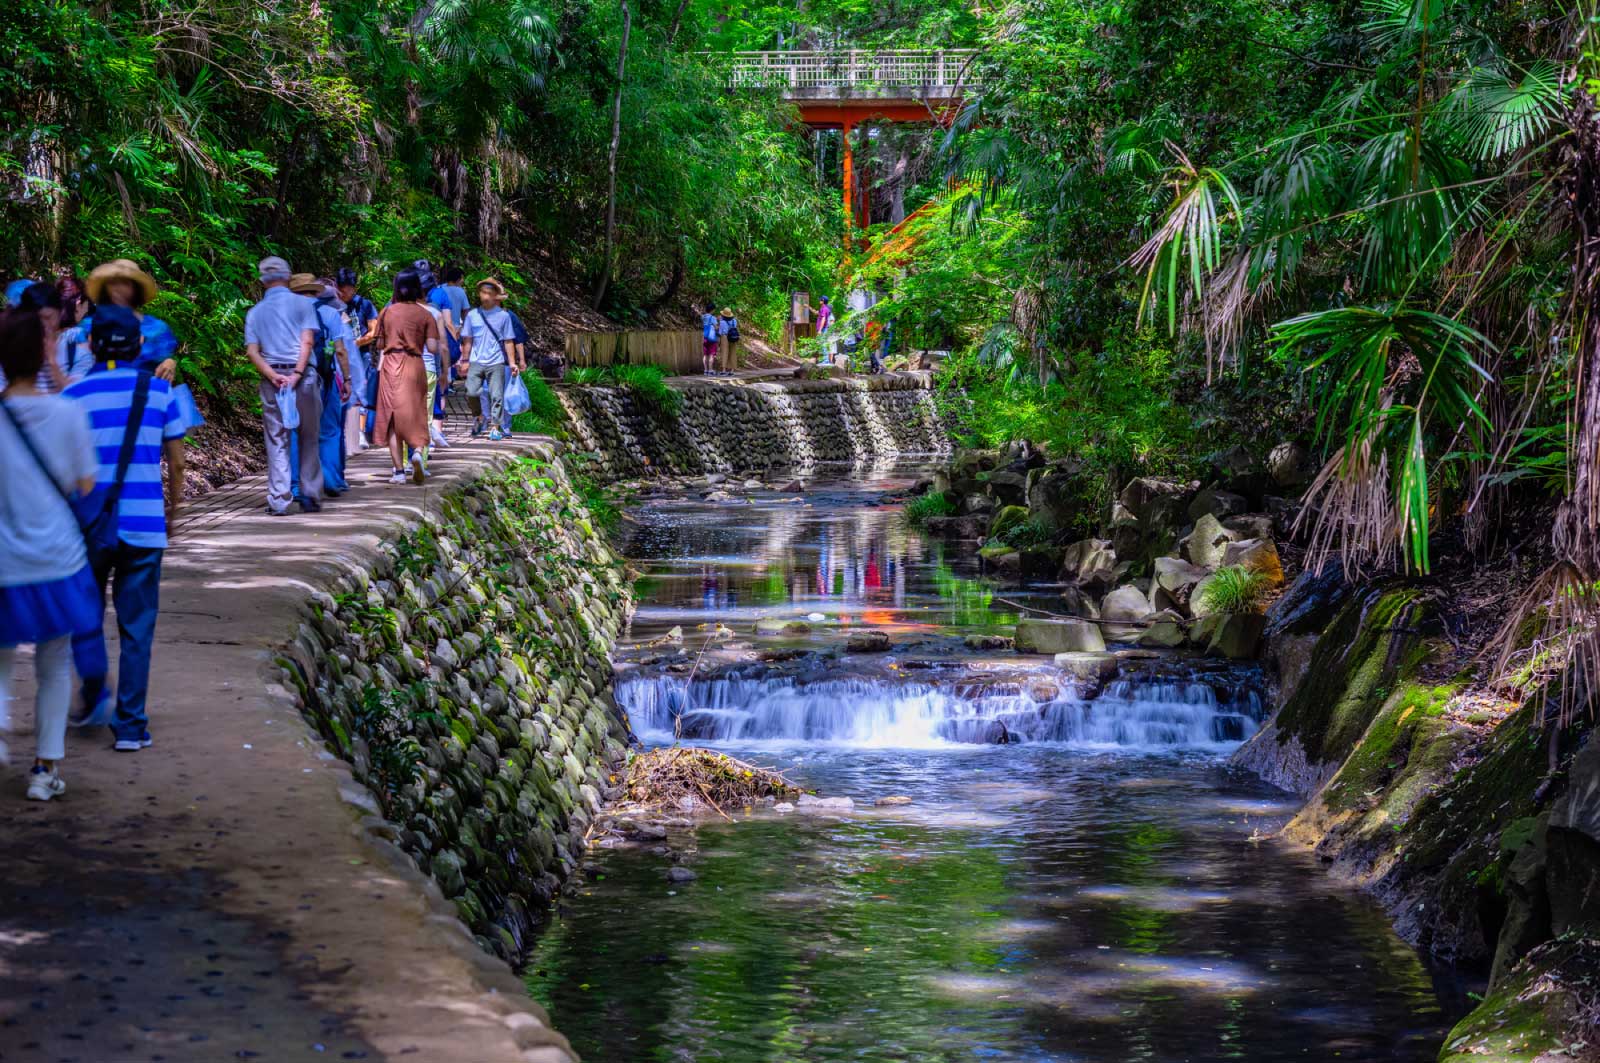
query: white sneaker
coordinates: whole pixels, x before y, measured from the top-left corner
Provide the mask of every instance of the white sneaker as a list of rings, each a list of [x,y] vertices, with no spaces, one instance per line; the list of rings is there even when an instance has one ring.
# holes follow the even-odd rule
[[[417,485],[421,485],[426,478],[426,474],[422,458],[420,454],[413,453],[410,460],[411,468],[411,481]]]
[[[403,484],[408,482],[410,478],[409,474],[403,470],[395,470],[387,481],[392,484]]]
[[[435,423],[430,426],[430,441],[432,445],[444,449],[449,449],[450,443]]]
[[[46,769],[36,764],[30,773],[26,796],[28,800],[47,801],[64,793],[66,787],[55,768]]]

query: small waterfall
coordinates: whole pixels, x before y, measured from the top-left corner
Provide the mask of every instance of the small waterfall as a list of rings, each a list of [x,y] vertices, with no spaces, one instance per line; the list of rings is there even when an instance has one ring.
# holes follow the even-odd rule
[[[635,731],[648,741],[671,741],[675,732],[688,742],[797,742],[895,748],[1014,742],[1053,742],[1099,748],[1221,748],[1233,746],[1254,734],[1264,705],[1252,687],[1222,688],[1195,680],[1164,678],[1123,678],[1109,684],[1097,698],[1081,699],[1066,683],[1055,693],[1004,683],[951,687],[850,678],[805,681],[784,677],[687,679],[678,676],[652,675],[622,679],[616,689],[617,700],[628,713]]]

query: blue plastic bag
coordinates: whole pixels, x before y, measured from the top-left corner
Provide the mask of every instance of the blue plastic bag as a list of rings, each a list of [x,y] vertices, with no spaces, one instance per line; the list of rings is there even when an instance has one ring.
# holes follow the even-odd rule
[[[202,426],[206,423],[194,399],[191,388],[185,384],[176,384],[171,389],[172,401],[176,409],[176,419],[185,433]]]
[[[513,416],[526,412],[531,409],[531,399],[525,382],[520,375],[513,373],[506,389],[503,401],[505,411]]]
[[[277,404],[282,424],[286,429],[293,430],[298,429],[300,425],[300,418],[296,393],[294,387],[280,387],[277,392]]]

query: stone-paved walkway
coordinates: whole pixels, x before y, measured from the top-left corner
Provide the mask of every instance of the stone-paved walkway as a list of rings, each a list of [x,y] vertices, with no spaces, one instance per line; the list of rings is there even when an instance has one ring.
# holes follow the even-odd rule
[[[21,661],[9,767],[0,768],[0,1054],[2,1063],[416,1060],[420,1063],[556,1063],[572,1057],[507,966],[477,948],[440,894],[392,844],[343,764],[324,752],[275,678],[274,650],[293,634],[310,592],[340,571],[367,564],[379,542],[436,504],[440,493],[507,455],[531,451],[540,441],[525,436],[497,444],[466,440],[465,402],[456,400],[450,430],[456,446],[436,453],[426,486],[389,486],[387,452],[376,449],[350,459],[352,491],[316,515],[266,517],[262,477],[247,478],[207,496],[181,517],[165,562],[150,704],[154,746],[135,754],[114,754],[106,734],[69,738],[65,796],[47,804],[23,801],[24,775],[32,749],[31,660]]]

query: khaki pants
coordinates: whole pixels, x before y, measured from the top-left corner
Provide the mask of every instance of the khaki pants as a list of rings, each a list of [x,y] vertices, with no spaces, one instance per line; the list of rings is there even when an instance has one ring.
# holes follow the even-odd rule
[[[319,453],[320,425],[322,413],[321,381],[315,369],[309,367],[294,389],[300,422],[298,429],[292,430],[298,435],[300,462],[301,497],[319,503],[323,493],[323,479]],[[267,506],[276,511],[286,510],[293,499],[290,464],[290,430],[283,425],[278,406],[276,387],[262,379],[259,389],[263,410],[263,420],[267,465]],[[290,373],[290,369],[277,368],[280,373]]]
[[[504,394],[506,383],[506,366],[503,362],[488,366],[473,361],[469,366],[467,378],[467,391],[470,396],[479,397],[487,387],[489,398],[486,429],[499,426],[502,415]]]

